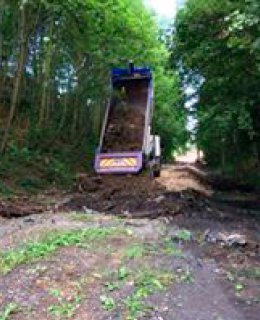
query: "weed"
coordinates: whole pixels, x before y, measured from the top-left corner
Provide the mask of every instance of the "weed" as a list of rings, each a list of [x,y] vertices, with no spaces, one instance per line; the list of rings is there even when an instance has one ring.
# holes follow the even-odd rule
[[[245,286],[244,284],[240,283],[236,283],[235,286],[235,290],[239,292],[243,290]]]
[[[173,281],[172,275],[166,272],[157,272],[147,269],[139,272],[134,279],[134,283],[135,287],[134,291],[132,295],[126,298],[124,302],[126,308],[128,312],[128,320],[136,319],[142,317],[144,313],[148,310],[154,308],[144,304],[142,300],[146,298],[152,294],[157,291],[162,290]]]
[[[132,245],[127,248],[126,247],[125,257],[129,259],[139,258],[143,256],[144,254],[144,248],[143,246],[138,244],[133,244],[135,245]]]
[[[118,282],[107,282],[106,284],[105,282],[105,287],[106,287],[108,291],[113,291],[119,289],[121,286],[122,285]]]
[[[117,274],[118,280],[122,280],[121,281],[125,279],[130,275],[130,271],[125,267],[121,267],[120,269],[119,267]]]
[[[173,275],[167,272],[159,271],[161,272],[151,270],[149,269],[144,269],[146,270],[142,270],[139,272],[134,280],[135,286],[138,288],[145,288],[148,294],[150,294],[157,290],[161,290],[166,286],[170,284],[173,280]]]
[[[190,283],[194,282],[194,280],[191,270],[188,268],[184,270],[182,269],[177,270],[178,274],[178,282],[186,283]]]
[[[238,277],[244,277],[248,279],[259,280],[260,280],[260,268],[252,268],[248,269],[245,269],[237,272]]]
[[[159,253],[160,249],[159,245],[157,244],[153,244],[149,243],[151,244],[146,244],[145,247],[146,252],[151,255],[154,255]]]
[[[126,298],[124,302],[125,304],[125,306],[128,312],[128,316],[127,319],[129,320],[133,320],[141,317],[145,314],[144,313],[150,308],[144,304],[141,300],[134,295]]]
[[[66,302],[62,303],[59,305],[55,305],[49,306],[48,311],[52,313],[55,317],[60,318],[70,318],[74,315],[76,310],[80,304],[81,302],[81,300],[79,296],[77,300],[75,303]]]
[[[46,183],[44,181],[35,179],[21,179],[23,180],[19,180],[17,183],[20,187],[24,188],[27,192],[31,192],[36,189],[44,189],[42,188],[46,187]]]
[[[174,256],[179,257],[183,257],[184,255],[183,249],[182,251],[181,249],[176,247],[172,242],[166,242],[163,249],[163,253],[165,254]]]
[[[58,298],[61,297],[61,293],[60,289],[56,288],[51,288],[49,291],[52,295]]]
[[[51,287],[50,292],[54,297],[58,299],[59,303],[60,304],[54,305],[52,305],[48,307],[48,311],[58,318],[69,318],[73,316],[80,305],[81,303],[81,296],[75,293],[68,303],[62,296],[61,290],[58,288],[52,288]]]
[[[10,316],[14,313],[20,309],[21,308],[17,305],[13,303],[11,303],[5,306],[3,311],[0,314],[0,320],[6,320],[10,319]]]
[[[116,234],[120,234],[124,231],[118,229],[112,228],[97,228],[93,229],[89,229],[78,231],[72,231],[53,234],[53,232],[40,241],[31,244],[27,244],[22,250],[18,250],[10,251],[0,254],[0,273],[6,273],[13,269],[16,266],[23,263],[26,263],[32,260],[42,258],[54,252],[58,248],[67,246],[76,245],[87,242],[91,242],[104,239],[105,238]]]
[[[190,231],[186,230],[180,230],[176,232],[172,238],[172,240],[177,241],[190,241],[192,239],[192,235]]]
[[[116,308],[116,304],[113,298],[111,297],[105,296],[107,295],[102,295],[101,297],[100,295],[100,300],[104,309],[109,310],[107,311],[114,310]]]
[[[0,192],[1,196],[5,199],[9,199],[11,197],[12,193],[12,192],[6,185],[3,181],[0,181]]]

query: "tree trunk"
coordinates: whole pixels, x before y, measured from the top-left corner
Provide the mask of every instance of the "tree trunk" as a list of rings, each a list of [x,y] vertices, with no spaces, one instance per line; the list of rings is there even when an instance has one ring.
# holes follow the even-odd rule
[[[2,69],[3,53],[3,31],[2,27],[3,23],[3,19],[5,3],[5,0],[0,0],[0,76],[2,73]]]
[[[79,97],[79,92],[77,92],[76,95],[74,104],[73,115],[72,123],[71,128],[71,136],[73,140],[76,136],[76,132],[78,124],[78,120],[79,116],[78,117],[79,109],[79,101],[80,95]]]
[[[58,129],[58,133],[60,133],[64,126],[66,121],[67,115],[68,106],[69,100],[68,102],[69,89],[68,92],[66,94],[64,102],[62,108],[62,114],[60,124]]]
[[[49,103],[48,94],[49,90],[48,89],[51,72],[52,53],[53,47],[52,37],[53,33],[53,20],[50,25],[49,38],[49,42],[47,50],[46,57],[44,65],[44,74],[43,89],[41,103],[41,107],[39,117],[39,127],[42,127],[46,119],[47,121],[47,114],[49,113],[48,109],[49,107]]]
[[[3,27],[2,29],[3,23],[3,18],[4,12],[5,0],[0,0],[0,101],[1,99],[3,87],[4,78],[3,71],[3,36]]]
[[[26,20],[25,13],[25,8],[22,8],[21,11],[19,31],[19,39],[20,45],[19,43],[20,50],[18,60],[16,75],[14,82],[14,86],[12,95],[11,104],[9,115],[6,126],[6,128],[3,139],[1,147],[1,153],[4,154],[6,150],[7,145],[12,122],[14,118],[16,110],[19,93],[20,86],[21,84],[21,80],[25,62],[26,50],[26,45],[27,43],[25,33]]]

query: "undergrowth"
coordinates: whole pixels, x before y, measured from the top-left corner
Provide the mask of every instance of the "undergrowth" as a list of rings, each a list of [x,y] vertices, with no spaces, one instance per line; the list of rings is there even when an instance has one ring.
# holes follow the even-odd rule
[[[19,310],[19,306],[13,303],[9,303],[11,304],[6,305],[3,310],[4,311],[0,312],[0,320],[9,320],[13,313],[14,313]]]
[[[3,197],[9,196],[18,191],[23,191],[27,193],[32,193],[38,190],[42,190],[51,185],[54,185],[62,187],[66,187],[71,185],[73,181],[75,170],[76,172],[75,163],[79,162],[72,155],[65,151],[55,152],[42,152],[39,150],[35,150],[25,147],[19,147],[13,143],[10,145],[6,154],[1,160],[0,165],[0,177],[3,182],[0,185],[0,195],[5,196]]]
[[[25,245],[21,250],[11,250],[4,253],[0,254],[0,273],[4,274],[8,272],[18,265],[32,261],[32,260],[42,258],[54,252],[57,248],[64,247],[74,245],[79,245],[86,242],[92,242],[97,241],[116,234],[121,234],[125,232],[115,228],[99,228],[97,229],[90,229],[79,231],[59,232],[46,235],[45,238],[39,241]]]

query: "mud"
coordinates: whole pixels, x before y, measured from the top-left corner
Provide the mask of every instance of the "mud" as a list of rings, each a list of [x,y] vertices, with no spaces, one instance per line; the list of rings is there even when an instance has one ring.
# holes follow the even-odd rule
[[[66,211],[71,210],[88,211],[89,209],[110,214],[115,214],[121,216],[140,218],[146,217],[152,219],[160,217],[171,217],[178,214],[184,214],[187,216],[193,212],[203,211],[209,204],[208,200],[206,197],[195,190],[185,190],[178,192],[169,190],[158,180],[145,177],[137,176],[122,177],[82,177],[76,188],[78,192],[72,199],[65,204],[62,209]]]

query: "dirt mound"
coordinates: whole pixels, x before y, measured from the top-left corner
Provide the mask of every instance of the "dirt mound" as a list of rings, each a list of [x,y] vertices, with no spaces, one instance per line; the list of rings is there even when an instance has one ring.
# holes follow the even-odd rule
[[[0,216],[4,217],[5,218],[16,218],[33,214],[39,213],[43,213],[46,209],[45,207],[32,202],[30,200],[28,197],[21,197],[16,199],[12,199],[12,201],[6,201],[0,200]]]
[[[155,218],[162,216],[172,216],[185,212],[185,214],[202,210],[208,205],[207,198],[203,196],[198,192],[192,190],[188,190],[181,192],[168,191],[165,187],[153,179],[137,176],[139,177],[82,177],[77,185],[79,193],[73,197],[70,201],[65,204],[66,210],[75,210],[86,211],[91,210],[119,215],[120,216],[130,216],[138,218],[142,217]]]

